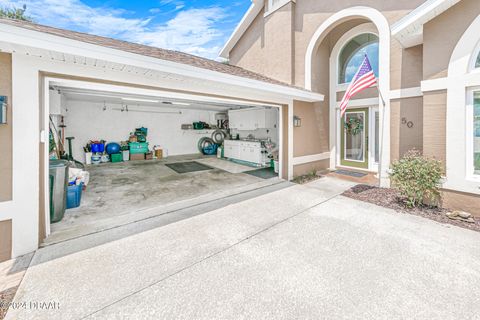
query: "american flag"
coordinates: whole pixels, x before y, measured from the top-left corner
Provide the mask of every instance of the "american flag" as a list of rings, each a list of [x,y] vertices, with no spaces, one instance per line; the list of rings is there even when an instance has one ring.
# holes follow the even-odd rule
[[[356,94],[370,87],[374,86],[377,82],[375,75],[367,55],[365,57],[362,63],[357,72],[353,78],[340,104],[340,108],[341,112],[340,117],[343,117],[347,108],[347,106],[351,98]]]

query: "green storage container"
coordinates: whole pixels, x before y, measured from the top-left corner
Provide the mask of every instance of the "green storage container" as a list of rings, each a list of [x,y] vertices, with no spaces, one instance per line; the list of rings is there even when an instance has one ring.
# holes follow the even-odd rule
[[[130,150],[130,154],[134,154],[147,153],[148,151],[148,142],[130,142],[129,145]]]
[[[123,157],[122,153],[115,153],[117,154],[112,154],[110,155],[111,161],[112,163],[121,162],[123,161]]]

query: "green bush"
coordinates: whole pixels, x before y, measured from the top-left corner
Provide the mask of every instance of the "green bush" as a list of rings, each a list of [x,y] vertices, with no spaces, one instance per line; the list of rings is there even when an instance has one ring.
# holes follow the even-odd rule
[[[393,163],[392,166],[391,179],[395,188],[399,190],[400,194],[406,198],[406,204],[408,208],[417,207],[425,203],[432,204],[438,203],[440,194],[439,190],[442,176],[442,166],[440,161],[424,157],[416,150],[411,150],[405,154],[402,159]]]

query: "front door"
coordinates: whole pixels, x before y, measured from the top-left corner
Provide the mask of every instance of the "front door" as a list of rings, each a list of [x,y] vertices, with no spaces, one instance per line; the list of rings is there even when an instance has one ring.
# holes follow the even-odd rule
[[[362,108],[360,109],[355,109],[347,110],[344,116],[341,120],[341,165],[345,166],[368,169],[368,130],[369,108]]]

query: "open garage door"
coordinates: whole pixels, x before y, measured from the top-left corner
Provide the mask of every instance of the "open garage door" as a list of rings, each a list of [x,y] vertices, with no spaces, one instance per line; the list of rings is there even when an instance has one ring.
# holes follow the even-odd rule
[[[47,100],[50,135],[49,162],[50,189],[50,215],[48,220],[50,235],[45,241],[46,245],[59,242],[142,220],[193,205],[276,184],[281,182],[279,175],[281,149],[281,115],[277,106],[225,100],[220,101],[212,97],[183,97],[155,94],[135,93],[134,89],[129,92],[96,89],[93,82],[87,89],[60,82],[50,83]],[[65,180],[57,173],[63,169],[65,173]]]

